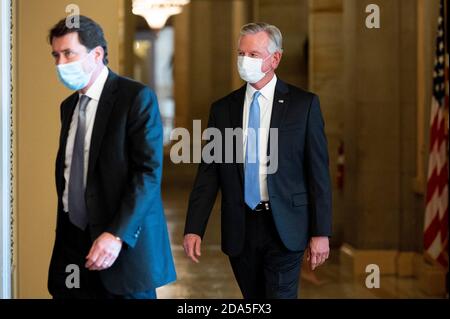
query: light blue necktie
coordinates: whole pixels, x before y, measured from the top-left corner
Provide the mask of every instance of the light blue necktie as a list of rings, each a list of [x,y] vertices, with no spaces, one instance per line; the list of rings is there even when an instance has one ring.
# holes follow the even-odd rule
[[[251,209],[255,209],[261,200],[260,193],[259,166],[259,139],[260,117],[260,106],[257,98],[262,94],[259,91],[255,91],[252,102],[250,106],[247,135],[246,153],[245,160],[245,176],[244,180],[245,184],[245,202]]]

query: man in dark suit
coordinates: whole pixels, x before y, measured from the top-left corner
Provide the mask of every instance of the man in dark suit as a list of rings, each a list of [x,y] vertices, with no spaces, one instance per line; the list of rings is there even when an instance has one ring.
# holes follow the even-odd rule
[[[222,249],[229,257],[233,271],[244,298],[297,298],[300,267],[305,250],[312,268],[319,266],[328,258],[331,232],[331,190],[328,163],[327,144],[318,96],[285,83],[276,77],[275,72],[282,57],[282,36],[277,27],[263,23],[252,23],[242,27],[238,53],[238,67],[240,76],[248,84],[214,103],[211,108],[208,127],[220,130],[222,138],[227,136],[226,129],[243,129],[243,137],[234,139],[234,150],[243,150],[243,157],[233,156],[234,162],[204,161],[200,164],[189,202],[185,228],[184,247],[186,253],[193,261],[198,262],[202,239],[218,190],[222,193],[221,213]],[[266,161],[266,153],[271,160],[278,158],[278,167],[273,173],[268,169],[273,163]],[[269,138],[269,134],[275,134],[274,129],[278,129],[278,141]],[[216,145],[226,145],[226,140]]]
[[[141,84],[117,75],[107,68],[108,52],[102,29],[95,21],[80,15],[79,27],[70,28],[64,19],[57,23],[50,32],[49,39],[59,78],[63,84],[76,92],[61,103],[61,131],[55,171],[58,203],[56,238],[49,270],[48,289],[54,298],[106,298],[151,299],[156,298],[156,288],[174,281],[176,277],[160,192],[163,153],[162,136],[162,126],[156,97],[153,91]]]

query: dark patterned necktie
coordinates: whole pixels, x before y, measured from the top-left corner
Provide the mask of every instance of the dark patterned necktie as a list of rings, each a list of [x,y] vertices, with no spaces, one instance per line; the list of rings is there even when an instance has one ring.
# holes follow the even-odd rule
[[[80,99],[79,108],[78,122],[72,155],[70,174],[68,198],[69,210],[69,216],[70,220],[74,225],[83,230],[87,227],[88,221],[87,209],[85,200],[84,171],[84,156],[86,127],[86,109],[90,99],[87,95],[81,95]]]

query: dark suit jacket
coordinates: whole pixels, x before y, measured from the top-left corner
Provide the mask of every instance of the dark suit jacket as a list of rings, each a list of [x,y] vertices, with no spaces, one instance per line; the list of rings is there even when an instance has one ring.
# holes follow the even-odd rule
[[[100,272],[103,284],[109,292],[120,295],[144,291],[161,286],[175,280],[175,271],[163,208],[160,191],[163,158],[162,127],[156,95],[148,88],[141,84],[119,76],[110,71],[99,102],[91,140],[86,191],[86,200],[89,217],[89,227],[92,240],[96,239],[100,234],[106,231],[120,237],[125,242],[118,258],[111,268]],[[61,118],[62,124],[59,150],[57,155],[55,171],[59,213],[63,210],[62,198],[65,185],[64,172],[66,143],[72,116],[78,100],[78,93],[74,93],[61,104]]]
[[[300,251],[306,248],[309,238],[313,236],[331,236],[331,214],[332,208],[328,152],[323,120],[318,96],[278,80],[276,86],[270,128],[278,128],[278,169],[275,174],[268,175],[267,184],[275,224],[282,241],[290,251]],[[203,237],[209,217],[219,188],[222,194],[221,212],[222,250],[230,256],[237,256],[242,250],[245,237],[245,210],[243,180],[243,164],[238,164],[234,155],[235,163],[200,163],[189,203],[184,234],[193,233]],[[246,85],[212,104],[208,126],[219,129],[224,137],[226,128],[242,128],[244,104]],[[235,147],[242,149],[242,139],[234,139]]]

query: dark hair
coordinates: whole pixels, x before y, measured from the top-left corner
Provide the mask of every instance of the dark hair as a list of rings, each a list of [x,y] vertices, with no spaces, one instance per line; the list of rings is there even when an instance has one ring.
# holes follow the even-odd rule
[[[67,24],[67,18],[62,19],[50,30],[48,39],[50,44],[51,44],[54,38],[58,38],[70,33],[77,32],[78,34],[80,43],[86,47],[90,51],[96,47],[101,46],[104,51],[104,55],[103,62],[106,66],[108,63],[108,54],[107,43],[105,39],[103,30],[102,30],[101,26],[91,19],[85,16],[81,15],[79,17],[79,27],[69,27]]]

